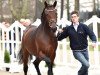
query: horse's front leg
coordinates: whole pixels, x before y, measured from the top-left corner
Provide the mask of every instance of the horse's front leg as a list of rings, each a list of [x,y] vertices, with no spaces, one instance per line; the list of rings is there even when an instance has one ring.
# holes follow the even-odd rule
[[[50,58],[46,56],[46,55],[41,52],[40,53],[41,57],[46,63],[48,67],[48,75],[53,75],[53,70],[52,70],[54,58],[54,56],[51,56]]]
[[[48,75],[53,75],[53,69],[52,71],[53,65],[53,64],[51,60],[49,60],[51,59],[45,56],[44,59],[44,60],[46,63],[48,67]]]
[[[46,62],[46,63],[48,67],[48,75],[53,75],[53,69],[52,71],[53,67],[53,63],[51,63],[51,60],[50,62]]]
[[[42,75],[41,74],[39,67],[39,64],[41,60],[37,58],[36,59],[33,63],[37,72],[38,75]]]

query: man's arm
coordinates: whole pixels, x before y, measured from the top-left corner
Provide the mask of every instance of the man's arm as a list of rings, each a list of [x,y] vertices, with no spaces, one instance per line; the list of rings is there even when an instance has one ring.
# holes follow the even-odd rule
[[[67,28],[62,28],[64,29],[59,29],[58,32],[57,37],[58,41],[60,41],[68,36],[68,32]]]
[[[96,47],[96,44],[97,40],[96,36],[92,30],[87,26],[85,24],[84,28],[85,26],[85,30],[87,34],[88,36],[89,34],[89,37],[92,41],[92,46],[95,47]]]

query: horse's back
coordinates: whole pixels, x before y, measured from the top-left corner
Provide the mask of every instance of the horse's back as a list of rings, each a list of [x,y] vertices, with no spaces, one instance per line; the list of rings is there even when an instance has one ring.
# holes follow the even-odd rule
[[[29,25],[31,26],[26,27],[25,31],[24,29],[24,34],[28,31],[32,29],[33,31],[36,30],[37,26]]]

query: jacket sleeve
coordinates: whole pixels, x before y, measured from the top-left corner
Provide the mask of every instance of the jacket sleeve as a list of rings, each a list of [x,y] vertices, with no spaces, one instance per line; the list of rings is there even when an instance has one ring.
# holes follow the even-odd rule
[[[58,32],[57,37],[58,41],[60,41],[67,37],[68,36],[68,32],[67,28],[65,29],[63,29],[65,30],[61,33]]]
[[[89,35],[89,37],[93,42],[97,42],[97,41],[96,37],[93,31],[86,25],[84,25],[85,30],[87,35]]]

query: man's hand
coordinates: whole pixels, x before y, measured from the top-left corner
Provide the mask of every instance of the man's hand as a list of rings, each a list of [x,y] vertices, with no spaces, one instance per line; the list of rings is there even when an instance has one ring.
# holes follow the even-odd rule
[[[63,32],[63,29],[58,29],[58,32],[61,33]]]
[[[92,45],[93,48],[96,48],[96,43],[93,42]]]

